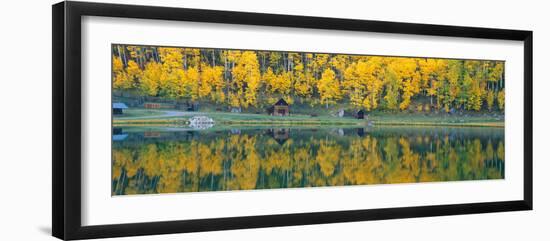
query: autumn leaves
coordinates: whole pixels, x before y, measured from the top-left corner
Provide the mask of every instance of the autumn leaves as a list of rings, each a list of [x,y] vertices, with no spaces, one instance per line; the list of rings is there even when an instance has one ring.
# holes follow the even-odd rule
[[[185,48],[174,48],[120,45],[113,45],[113,88],[117,90],[136,91],[141,95],[183,100],[210,102],[219,105],[242,108],[269,106],[281,98],[292,104],[296,101],[314,106],[328,107],[337,104],[341,107],[353,109],[376,110],[416,110],[426,111],[441,110],[449,112],[453,109],[476,111],[504,110],[504,62],[498,61],[394,57],[286,52]]]

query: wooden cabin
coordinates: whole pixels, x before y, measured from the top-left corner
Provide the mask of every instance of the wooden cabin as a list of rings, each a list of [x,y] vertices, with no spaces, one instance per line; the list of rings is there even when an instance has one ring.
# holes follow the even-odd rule
[[[127,109],[128,108],[126,104],[120,102],[116,102],[112,104],[113,114],[115,115],[119,115],[123,114],[123,109]]]
[[[282,98],[276,102],[272,107],[268,109],[270,115],[277,116],[288,116],[290,113],[289,108],[289,104]]]
[[[175,109],[177,108],[177,104],[165,103],[147,102],[143,104],[143,107],[147,109]]]
[[[149,109],[159,109],[161,108],[161,104],[159,103],[155,103],[147,102],[149,103],[144,103],[144,108]]]
[[[356,118],[359,119],[365,119],[365,114],[364,110],[359,110],[356,114]]]
[[[200,110],[199,109],[199,105],[198,103],[187,102],[183,103],[179,103],[174,106],[176,110],[177,109],[187,111],[191,111],[191,112]]]

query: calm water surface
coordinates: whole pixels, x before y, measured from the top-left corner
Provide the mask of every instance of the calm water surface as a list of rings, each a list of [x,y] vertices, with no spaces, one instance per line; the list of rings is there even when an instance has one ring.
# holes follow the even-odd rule
[[[309,128],[239,128],[219,130],[198,130],[127,128],[122,127],[113,130],[112,195],[190,192],[334,186],[353,185],[456,181],[471,180],[504,179],[504,128],[397,127],[373,128],[337,128],[331,127]]]

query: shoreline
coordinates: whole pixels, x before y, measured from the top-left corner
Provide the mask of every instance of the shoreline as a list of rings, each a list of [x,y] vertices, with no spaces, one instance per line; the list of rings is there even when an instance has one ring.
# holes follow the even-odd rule
[[[249,121],[217,121],[214,123],[229,126],[355,126],[359,127],[382,126],[428,126],[469,127],[481,127],[504,128],[504,122],[466,122],[462,123],[446,122],[440,122],[436,121],[432,122],[412,122],[403,121],[399,122],[395,121],[366,121],[362,122],[346,121],[277,121],[259,121],[255,120]],[[126,126],[146,126],[163,127],[188,126],[189,122],[185,119],[169,118],[171,119],[138,119],[130,120],[126,119],[122,120],[113,119],[112,123],[113,127]]]
[[[245,113],[213,112],[189,112],[173,110],[153,110],[135,109],[128,114],[117,116],[113,116],[112,123],[113,126],[132,126],[181,127],[189,125],[189,119],[195,116],[205,116],[210,118],[214,121],[215,125],[234,126],[356,126],[360,127],[381,126],[437,126],[460,127],[487,127],[504,128],[504,115],[487,113],[475,115],[470,114],[462,115],[423,113],[393,113],[377,112],[369,114],[365,119],[357,119],[349,116],[343,117],[338,117],[329,115],[313,116],[302,114],[294,114],[287,116],[272,116],[263,114]]]

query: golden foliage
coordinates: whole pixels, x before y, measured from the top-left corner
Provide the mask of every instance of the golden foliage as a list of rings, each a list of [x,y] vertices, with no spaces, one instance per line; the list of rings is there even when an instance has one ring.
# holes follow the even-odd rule
[[[420,105],[424,105],[423,111],[445,110],[449,112],[454,108],[471,111],[494,110],[504,110],[504,62],[499,61],[370,56],[361,56],[341,54],[302,53],[290,52],[225,50],[164,47],[148,47],[117,45],[113,47],[112,62],[113,88],[125,91],[135,89],[144,95],[195,101],[208,101],[238,108],[264,107],[276,99],[295,100],[312,105],[321,104],[327,107],[332,104],[369,111],[379,109],[401,111],[414,109],[421,111]],[[428,109],[424,99],[429,99]]]

